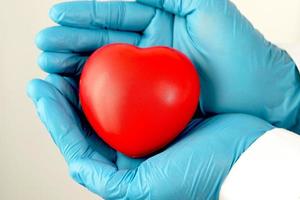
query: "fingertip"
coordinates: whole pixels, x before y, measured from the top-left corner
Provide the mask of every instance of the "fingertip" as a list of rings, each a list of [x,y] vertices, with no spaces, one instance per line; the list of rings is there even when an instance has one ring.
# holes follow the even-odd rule
[[[49,64],[48,61],[48,57],[47,57],[45,52],[43,52],[38,56],[37,63],[38,65],[43,71],[48,72],[49,72],[48,68]]]
[[[40,79],[34,79],[30,81],[27,85],[26,92],[27,90],[27,95],[35,104],[38,100],[38,94],[37,96],[39,89],[40,91],[40,86],[43,81]]]
[[[74,76],[79,75],[85,62],[88,57],[86,56],[81,56],[77,54],[69,53],[62,53],[46,52],[42,52],[39,56],[37,62],[37,63],[42,70],[48,73],[64,74],[68,74]]]
[[[48,43],[47,41],[49,40],[50,36],[49,38],[49,32],[50,28],[45,28],[47,29],[44,29],[37,34],[35,38],[35,43],[38,48],[42,50],[48,49],[47,48]],[[48,40],[47,39],[48,37]]]
[[[41,31],[37,33],[35,37],[35,45],[40,49],[41,49],[42,39],[43,41],[42,35],[42,31]]]
[[[68,28],[61,26],[52,26],[54,27],[49,27],[44,29],[37,34],[35,39],[35,43],[38,48],[44,51],[51,52],[59,52],[61,53],[68,52],[68,50],[66,50],[62,47],[65,45],[65,40],[69,37]]]
[[[66,62],[62,62],[66,59],[61,55],[65,55],[64,54],[48,52],[42,52],[39,56],[37,61],[40,68],[44,71],[48,73],[58,73],[62,72],[62,69],[66,67],[64,65],[65,63]]]
[[[41,98],[54,99],[56,98],[57,92],[56,88],[52,85],[45,81],[40,79],[34,79],[28,83],[27,88],[27,95],[34,101],[35,105]]]
[[[56,23],[60,23],[64,17],[64,13],[65,14],[63,7],[64,9],[64,3],[60,3],[55,5],[49,10],[49,14],[48,14],[51,20],[55,22]]]

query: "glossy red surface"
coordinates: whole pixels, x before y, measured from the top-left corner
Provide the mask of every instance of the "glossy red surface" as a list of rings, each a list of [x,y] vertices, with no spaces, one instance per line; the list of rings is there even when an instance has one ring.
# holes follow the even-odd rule
[[[193,65],[185,55],[176,50],[165,47],[139,48],[131,45],[123,44],[112,44],[101,48],[94,52],[85,64],[80,81],[80,99],[83,110],[89,122],[100,137],[107,143],[115,149],[131,157],[140,157],[145,156],[158,150],[172,141],[185,127],[192,117],[196,109],[198,103],[200,92],[200,82],[196,71]]]

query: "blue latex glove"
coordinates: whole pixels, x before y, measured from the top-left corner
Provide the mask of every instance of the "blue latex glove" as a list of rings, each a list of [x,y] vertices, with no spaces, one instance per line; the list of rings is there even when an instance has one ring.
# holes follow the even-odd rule
[[[300,99],[300,83],[299,74],[293,61],[285,51],[278,48],[266,40],[249,22],[229,0],[137,0],[141,3],[131,2],[102,2],[90,1],[62,3],[54,6],[50,13],[52,20],[63,26],[49,28],[41,32],[37,38],[37,45],[44,51],[39,60],[39,64],[46,72],[63,74],[72,76],[80,72],[87,56],[97,48],[109,43],[122,42],[133,44],[143,47],[158,45],[164,45],[173,47],[183,52],[193,61],[200,75],[202,84],[201,109],[204,114],[237,112],[251,114],[266,120],[277,126],[286,128],[300,133],[299,113]]]
[[[255,140],[273,127],[268,123],[258,118],[243,114],[226,114],[213,117],[205,120],[197,119],[192,121],[176,141],[160,152],[148,158],[138,160],[127,158],[117,153],[98,138],[91,130],[88,124],[84,119],[79,106],[76,87],[72,80],[56,75],[51,75],[45,80],[33,80],[28,87],[28,93],[36,106],[38,114],[69,165],[70,173],[74,180],[86,187],[91,191],[107,199],[149,199],[158,200],[209,199],[218,199],[219,191],[224,180],[233,165],[239,157]]]

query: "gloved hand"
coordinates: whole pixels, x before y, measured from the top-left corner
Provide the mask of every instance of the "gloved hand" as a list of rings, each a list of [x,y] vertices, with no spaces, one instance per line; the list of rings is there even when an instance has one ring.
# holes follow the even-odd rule
[[[70,173],[74,180],[86,187],[91,191],[107,199],[174,199],[218,199],[220,189],[224,179],[241,154],[259,137],[269,130],[273,128],[270,124],[258,118],[243,114],[227,114],[215,116],[205,120],[197,119],[192,121],[176,141],[160,152],[148,158],[138,160],[125,157],[110,148],[93,133],[80,110],[77,94],[77,89],[72,80],[56,75],[49,75],[46,81],[40,80],[33,80],[28,87],[28,94],[35,104],[38,114],[69,165]]]
[[[133,2],[98,2],[94,1],[70,2],[59,4],[53,7],[50,13],[50,18],[62,26],[49,28],[41,32],[37,38],[37,45],[44,51],[39,60],[39,64],[46,72],[70,75],[79,74],[87,56],[96,49],[106,44],[118,42],[123,42],[145,47],[157,45],[164,45],[174,47],[187,55],[195,65],[201,78],[202,93],[201,98],[201,109],[204,114],[237,112],[251,114],[266,120],[279,127],[283,127],[300,133],[299,113],[300,99],[300,77],[294,62],[287,53],[267,41],[249,22],[229,0],[167,0],[163,1],[147,0],[138,0],[139,3]]]

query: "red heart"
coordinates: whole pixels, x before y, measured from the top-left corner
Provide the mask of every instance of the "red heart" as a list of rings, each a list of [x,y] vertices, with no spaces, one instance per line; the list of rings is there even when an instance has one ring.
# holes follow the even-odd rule
[[[172,141],[185,127],[191,119],[196,109],[200,93],[200,82],[196,71],[193,65],[186,56],[176,50],[165,47],[155,47],[142,49],[131,45],[123,44],[112,44],[101,48],[94,52],[88,60],[83,70],[80,81],[80,99],[83,110],[88,120],[94,129],[101,138],[115,149],[131,157],[139,157],[147,155],[163,147]]]

